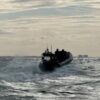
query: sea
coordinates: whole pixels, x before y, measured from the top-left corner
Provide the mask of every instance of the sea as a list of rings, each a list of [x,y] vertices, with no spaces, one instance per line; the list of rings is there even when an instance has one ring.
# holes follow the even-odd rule
[[[0,58],[0,100],[100,100],[100,57],[96,57],[80,56],[74,57],[73,61],[69,64],[57,69],[53,72],[49,73],[45,72],[42,72],[39,68],[39,64],[41,60],[40,57],[34,57],[26,56],[22,57],[14,56],[13,57],[9,56],[3,56],[1,57]]]

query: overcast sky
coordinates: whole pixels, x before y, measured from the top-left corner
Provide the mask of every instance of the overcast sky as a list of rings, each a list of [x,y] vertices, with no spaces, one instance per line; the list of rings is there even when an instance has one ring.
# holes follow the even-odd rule
[[[91,56],[100,56],[100,0],[0,0],[0,55],[5,55],[3,56],[9,55],[14,56],[12,55],[23,56],[28,55],[30,56],[39,55],[44,51],[48,44],[49,48],[51,44],[53,45],[53,49],[54,51],[56,47],[61,49],[63,48],[70,51],[75,55],[82,54],[87,54]]]

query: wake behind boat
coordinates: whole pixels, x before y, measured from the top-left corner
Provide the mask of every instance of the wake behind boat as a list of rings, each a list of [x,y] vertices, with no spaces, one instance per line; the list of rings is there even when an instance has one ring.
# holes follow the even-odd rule
[[[42,57],[41,61],[39,65],[39,67],[42,71],[51,72],[55,70],[55,69],[63,66],[64,65],[71,63],[71,62],[73,59],[73,57],[71,53],[66,51],[63,49],[61,50],[63,51],[59,51],[59,49],[56,50],[55,53],[50,52],[48,48],[42,55]]]

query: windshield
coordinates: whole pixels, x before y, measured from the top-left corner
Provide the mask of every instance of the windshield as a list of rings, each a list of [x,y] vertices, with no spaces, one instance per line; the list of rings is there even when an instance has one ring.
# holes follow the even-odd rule
[[[50,57],[44,57],[44,61],[45,60],[49,61],[50,59]]]

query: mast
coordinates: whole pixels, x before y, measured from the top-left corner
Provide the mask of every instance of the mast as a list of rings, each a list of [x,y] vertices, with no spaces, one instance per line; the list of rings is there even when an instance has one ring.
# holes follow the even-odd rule
[[[47,50],[49,50],[48,43],[46,49]]]
[[[52,48],[52,44],[51,47],[51,53],[53,51]]]

